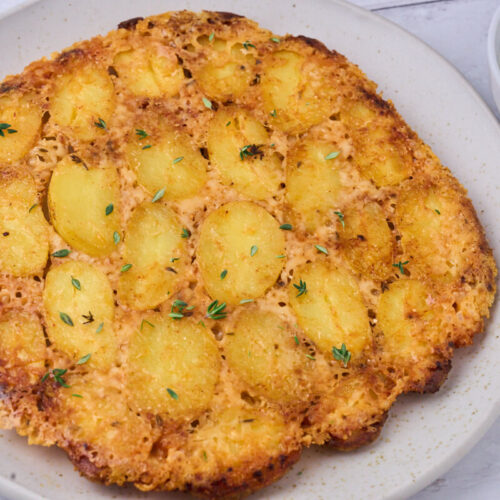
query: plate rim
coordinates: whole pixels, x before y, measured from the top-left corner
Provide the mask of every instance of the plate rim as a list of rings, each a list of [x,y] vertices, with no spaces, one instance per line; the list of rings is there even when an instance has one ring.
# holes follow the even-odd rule
[[[409,39],[414,46],[418,45],[423,48],[453,75],[454,79],[459,82],[462,91],[466,91],[480,111],[482,118],[487,116],[489,122],[488,127],[495,128],[500,138],[500,122],[486,102],[475,88],[455,66],[429,44],[395,22],[365,8],[345,0],[322,0],[328,3],[334,4],[363,17],[371,23],[376,22],[398,33],[398,35]],[[488,410],[481,411],[484,415],[469,435],[457,448],[453,448],[433,469],[419,475],[411,484],[407,483],[380,498],[387,500],[394,500],[412,496],[423,489],[458,463],[481,439],[500,416],[500,393]],[[4,495],[5,499],[26,500],[36,500],[47,498],[12,480],[0,475],[0,495]],[[20,0],[19,5],[8,8],[0,16],[0,22],[4,22],[9,17],[37,3],[45,3],[45,0]],[[493,335],[492,328],[492,318],[495,313],[495,308],[499,307],[499,292],[497,292],[493,303],[489,310],[490,318],[486,320],[482,335]],[[314,0],[311,4],[318,4],[321,0]],[[475,339],[474,344],[479,341]]]

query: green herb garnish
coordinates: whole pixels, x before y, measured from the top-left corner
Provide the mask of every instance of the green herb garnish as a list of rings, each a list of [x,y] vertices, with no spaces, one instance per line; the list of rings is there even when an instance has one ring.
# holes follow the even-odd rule
[[[437,209],[435,209],[435,212],[439,215],[442,213]]]
[[[172,163],[172,164],[176,164],[184,159],[184,157],[182,156],[175,158]]]
[[[149,134],[143,130],[141,129],[136,129],[136,134],[139,138],[139,140],[141,140],[147,137],[148,137]]]
[[[213,31],[209,36],[208,38],[209,42],[212,42],[215,36],[215,34]]]
[[[337,215],[338,218],[343,228],[345,229],[344,213],[343,215],[343,213],[339,211],[335,211],[334,214]]]
[[[248,47],[256,48],[254,44],[253,44],[249,41],[248,40],[243,43],[243,47],[247,50],[250,48]]]
[[[292,230],[293,228],[294,227],[290,224],[289,223],[285,223],[280,226],[280,229],[285,230]]]
[[[71,252],[71,250],[67,249],[63,249],[56,251],[50,255],[54,256],[52,257],[62,258],[67,257]]]
[[[107,129],[107,127],[105,121],[101,118],[100,118],[97,120],[99,121],[94,123],[95,126],[102,129]]]
[[[132,266],[132,264],[127,264],[123,265],[120,272],[127,272]]]
[[[148,145],[143,146],[142,149],[143,150],[144,150],[148,149],[152,147],[149,143]]]
[[[181,300],[176,299],[172,304],[171,309],[169,316],[174,319],[182,319],[185,315],[184,316],[184,311],[189,311],[195,308],[193,307],[195,306],[190,306],[185,302]]]
[[[287,256],[283,254],[281,255],[276,256],[276,258],[284,258]]]
[[[166,189],[167,188],[163,188],[159,190],[158,190],[155,194],[151,201],[153,203],[157,202],[158,201],[164,196]]]
[[[299,345],[299,340],[296,334],[294,337],[294,340],[297,345]]]
[[[74,288],[78,290],[81,290],[81,285],[80,281],[72,276],[71,277],[71,282]]]
[[[83,396],[79,394],[74,393],[74,394],[71,395],[72,397],[83,398]]]
[[[166,389],[168,393],[172,399],[177,400],[179,399],[179,397],[175,391],[169,388]]]
[[[4,131],[5,131],[9,134],[17,133],[17,130],[13,129],[10,124],[6,123],[0,123],[0,135],[1,137],[5,137],[5,135]]]
[[[67,371],[67,369],[63,369],[55,368],[51,370],[50,370],[42,377],[41,382],[44,382],[48,377],[52,372],[52,374],[56,382],[61,386],[66,388],[70,388],[70,387],[65,381],[63,378]]]
[[[29,209],[28,212],[31,213],[33,209],[34,210],[38,205],[38,203],[33,204]]]
[[[143,329],[144,324],[146,324],[153,328],[155,328],[155,325],[148,321],[149,320],[144,319],[141,321],[140,330],[141,332]]]
[[[343,342],[340,349],[339,349],[335,347],[332,348],[332,353],[335,359],[342,362],[345,369],[347,365],[351,358],[351,353],[347,350],[346,346]]]
[[[184,228],[182,230],[181,237],[184,238],[189,238],[191,236],[191,232],[188,229]]]
[[[120,242],[121,238],[119,233],[116,230],[113,234],[113,239],[116,246],[119,242]]]
[[[73,321],[72,320],[69,315],[63,312],[60,312],[59,315],[61,320],[66,324],[73,327],[74,325]]]
[[[231,123],[231,121],[229,121],[226,123],[226,127],[230,125]]]
[[[76,363],[76,365],[81,365],[86,363],[90,360],[91,356],[91,353],[90,353],[80,358]]]
[[[240,304],[244,304],[248,303],[253,302],[253,299],[242,299],[240,302]]]
[[[256,254],[258,250],[258,246],[254,245],[253,245],[250,250],[250,256],[252,256],[252,257]]]
[[[96,331],[96,333],[100,333],[102,331],[104,324],[105,323],[100,323],[97,328]]]
[[[298,291],[297,297],[298,297],[307,293],[307,289],[306,282],[300,280],[298,286],[297,284],[293,284],[293,285]]]
[[[110,215],[113,211],[114,210],[114,206],[111,202],[111,204],[107,205],[105,209],[105,214],[106,216]]]
[[[320,252],[325,253],[323,254],[328,255],[328,250],[324,247],[320,245],[315,245],[315,248]]]
[[[222,303],[220,304],[219,305],[218,300],[214,300],[208,307],[207,309],[207,313],[206,317],[216,320],[222,319],[226,318],[227,314],[228,313],[223,310],[226,308],[226,303]]]
[[[205,107],[211,110],[212,109],[212,102],[208,99],[205,97],[203,97],[202,100]]]
[[[228,272],[226,269],[222,271],[220,275],[220,279],[223,280],[226,276]]]
[[[275,43],[280,43],[280,39],[276,37],[271,37],[270,40]]]
[[[180,258],[174,257],[170,259],[170,263],[171,261],[172,263],[178,260],[180,260]]]
[[[277,112],[276,109],[272,109],[274,110],[269,114],[273,117],[276,117],[277,116]]]
[[[314,361],[316,360],[315,357],[311,356],[313,355],[307,354],[306,353],[306,357]]]
[[[245,159],[245,157],[250,157],[259,155],[262,159],[263,155],[263,151],[261,149],[262,145],[251,144],[241,147],[239,153],[241,161]]]
[[[341,153],[337,151],[338,152],[332,152],[325,156],[325,160],[330,160],[335,158]]]
[[[404,275],[405,273],[405,271],[404,266],[408,264],[410,262],[408,261],[403,262],[399,261],[398,263],[392,264],[393,267],[397,267],[399,269],[400,273]]]

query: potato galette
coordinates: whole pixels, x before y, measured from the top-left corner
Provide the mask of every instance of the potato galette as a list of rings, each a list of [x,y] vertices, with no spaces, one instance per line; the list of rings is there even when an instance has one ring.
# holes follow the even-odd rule
[[[278,37],[245,18],[226,13],[182,11],[127,21],[110,34],[77,44],[50,59],[32,63],[22,74],[5,79],[0,90],[0,425],[27,436],[30,443],[63,447],[83,476],[106,483],[132,483],[142,490],[182,490],[212,498],[244,495],[277,479],[299,458],[302,447],[322,443],[345,451],[375,440],[397,395],[410,391],[437,391],[449,371],[454,348],[469,344],[481,330],[495,291],[496,266],[476,214],[462,187],[356,66],[315,40],[290,36]]]

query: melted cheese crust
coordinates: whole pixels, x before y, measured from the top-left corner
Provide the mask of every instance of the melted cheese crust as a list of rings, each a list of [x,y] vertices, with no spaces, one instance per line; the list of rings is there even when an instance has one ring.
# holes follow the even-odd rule
[[[46,234],[50,249],[47,265],[16,274],[0,268],[0,426],[16,429],[30,444],[61,446],[84,476],[108,484],[133,482],[141,490],[187,490],[212,499],[248,493],[278,479],[298,459],[303,446],[328,443],[340,449],[352,449],[376,439],[391,406],[400,393],[437,391],[451,366],[453,348],[470,344],[481,329],[495,294],[496,267],[477,216],[464,188],[404,122],[391,104],[376,94],[376,85],[344,57],[315,40],[288,35],[278,38],[252,21],[227,13],[183,11],[124,22],[117,30],[75,45],[50,59],[31,63],[22,74],[7,78],[0,88],[0,122],[17,121],[14,106],[23,106],[19,143],[14,142],[16,132],[0,137],[0,187],[22,174],[32,176],[40,209],[51,223],[36,229]],[[259,236],[262,242],[253,255],[245,256],[245,266],[259,265],[255,280],[266,275],[251,303],[234,300],[226,308],[227,318],[206,318],[207,308],[217,296],[208,296],[200,268],[209,269],[203,276],[213,278],[211,252],[197,250],[204,220],[218,209],[250,202],[266,211],[278,224],[292,224],[293,230],[280,230],[278,239],[285,237],[281,269],[269,260],[266,238],[274,240],[272,228]],[[86,243],[74,248],[54,228],[65,209],[52,210],[46,200],[53,170],[61,161],[92,171],[113,166],[118,174],[119,192],[113,210],[113,225],[100,212],[99,235],[77,227]],[[54,275],[46,299],[68,307],[106,308],[105,324],[99,331],[99,320],[79,326],[75,349],[81,354],[97,343],[108,349],[106,364],[97,360],[81,364],[52,333],[71,326],[53,323],[59,321],[51,302],[43,304],[46,275],[69,259],[94,268],[110,298],[83,295],[73,301],[71,294],[88,293],[59,283]],[[150,154],[159,145],[158,161],[176,161],[165,174],[167,183],[179,183],[158,202],[178,219],[168,225],[187,229],[190,236],[181,240],[147,220],[151,241],[140,232],[134,238],[126,233],[132,214],[147,210],[167,163],[157,164]],[[124,250],[142,256],[133,271],[136,287],[145,286],[141,300],[123,299]],[[238,158],[238,143],[218,144],[213,127],[237,119],[236,136],[257,148]],[[195,307],[181,320],[168,317],[177,299]],[[353,345],[352,359],[345,365],[332,354],[332,348]],[[117,230],[119,241],[102,243],[100,234]],[[297,288],[303,272],[308,293],[297,298]],[[210,153],[224,163],[223,173],[210,163]],[[65,259],[51,255],[60,248],[72,251]],[[62,376],[66,389],[51,370],[67,370]],[[155,290],[155,303],[148,307],[148,290]],[[82,194],[101,187],[82,184]],[[148,329],[162,326],[148,341]],[[90,255],[82,250],[89,246],[100,248]],[[87,196],[73,201],[85,208]],[[160,255],[156,260],[148,253],[150,247]],[[265,231],[248,223],[248,231]],[[237,248],[227,233],[224,242]],[[218,235],[207,236],[214,246]]]

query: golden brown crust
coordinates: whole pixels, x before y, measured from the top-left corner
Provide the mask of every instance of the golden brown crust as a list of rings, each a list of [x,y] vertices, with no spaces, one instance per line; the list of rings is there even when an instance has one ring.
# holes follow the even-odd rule
[[[140,152],[149,146],[158,149],[165,129],[179,136],[208,162],[207,181],[196,196],[166,202],[186,231],[185,254],[168,263],[167,272],[179,275],[171,293],[154,309],[158,315],[169,316],[173,298],[196,306],[181,322],[201,323],[216,343],[215,388],[208,407],[180,412],[139,407],[127,375],[135,366],[129,358],[133,336],[147,335],[149,313],[129,308],[118,293],[124,259],[121,247],[103,257],[92,257],[75,247],[67,259],[81,261],[104,273],[115,301],[110,337],[116,344],[116,358],[108,368],[82,363],[55,340],[43,294],[48,273],[63,262],[51,255],[43,272],[14,277],[0,268],[0,324],[21,311],[36,315],[48,350],[40,366],[31,365],[20,353],[15,335],[6,348],[0,341],[0,427],[14,427],[32,443],[61,446],[84,477],[107,484],[132,483],[141,490],[183,490],[207,498],[240,498],[279,479],[299,458],[303,446],[323,443],[345,452],[375,441],[397,396],[406,392],[436,392],[446,379],[455,347],[468,346],[482,329],[496,290],[496,268],[486,236],[466,191],[402,119],[391,102],[386,102],[358,68],[316,39],[287,35],[273,42],[273,34],[244,17],[226,12],[180,12],[123,21],[108,35],[78,43],[47,60],[34,62],[20,75],[9,77],[0,85],[0,99],[25,100],[43,112],[33,147],[19,160],[0,166],[0,185],[8,185],[28,171],[36,182],[39,209],[54,223],[46,195],[53,171],[66,159],[88,171],[114,165],[120,180],[120,199],[115,205],[125,239],[130,218],[139,205],[150,202],[155,193],[139,183],[127,147],[140,141]],[[205,218],[223,204],[250,200],[270,213],[279,224],[293,223],[293,231],[286,231],[286,259],[276,283],[253,302],[230,306],[224,322],[207,318],[205,311],[214,298],[207,294],[200,271],[198,241]],[[299,270],[326,261],[331,269],[343,268],[355,284],[366,316],[367,341],[345,366],[332,355],[331,347],[326,351],[312,340],[291,305],[290,292],[300,279]],[[257,161],[275,154],[281,167],[273,196],[252,196],[239,190],[237,180],[221,182],[208,136],[216,112],[233,113],[237,120],[255,120],[269,135],[253,158],[241,158],[241,164],[257,168]],[[287,391],[297,396],[293,401],[281,394],[279,383],[232,367],[225,338],[233,334],[242,308],[256,316],[263,310],[277,315],[289,342],[274,344],[294,369]],[[88,123],[93,137],[84,137],[56,114],[54,101],[69,80],[83,71],[106,87],[99,101],[110,101]],[[309,167],[306,150],[319,144],[316,164],[330,152],[340,153],[322,174],[338,169],[331,192],[327,192],[323,219],[317,215],[323,176],[313,194],[316,210],[308,223],[290,195],[293,177]],[[307,75],[300,93],[323,104],[312,111],[297,104],[288,122],[269,105],[268,73],[281,53]],[[158,71],[145,87],[134,87],[125,77],[132,52],[139,51],[138,61],[157,53],[169,63],[167,74],[178,78],[163,87],[161,64],[153,58],[149,64]],[[354,217],[355,213],[372,214],[388,235],[387,253],[382,263],[378,236]],[[226,87],[204,71],[212,63],[215,75],[227,68],[241,76],[237,87]],[[50,252],[71,246],[50,226]],[[357,232],[345,238],[344,224],[355,226]],[[313,184],[314,168],[299,185]],[[52,370],[65,369],[62,386]],[[189,263],[184,271],[176,267],[180,257]],[[147,140],[137,139],[139,130],[147,131]],[[378,265],[360,261],[373,255]],[[93,129],[104,118],[105,128]],[[390,313],[401,310],[396,322]],[[328,249],[326,256],[315,244]]]

